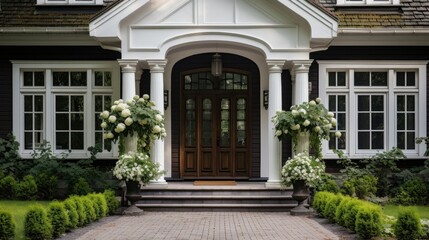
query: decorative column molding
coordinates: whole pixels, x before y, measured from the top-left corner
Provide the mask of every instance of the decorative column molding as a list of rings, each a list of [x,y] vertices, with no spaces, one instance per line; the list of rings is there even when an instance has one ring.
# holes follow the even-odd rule
[[[295,78],[293,92],[293,104],[300,104],[303,102],[308,102],[309,100],[309,93],[308,89],[309,79],[309,69],[313,60],[294,60],[296,61],[292,61],[293,66],[292,69],[292,74]]]
[[[159,110],[161,114],[164,114],[164,108],[163,104],[164,98],[164,70],[168,60],[148,60],[151,75],[150,80],[151,81],[150,94],[151,94],[150,99],[155,102],[157,110]],[[160,170],[164,170],[164,142],[161,140],[156,140],[153,148],[151,158],[160,165]],[[163,175],[154,183],[159,184],[167,184]]]
[[[272,122],[272,119],[275,115],[277,111],[282,110],[282,83],[281,83],[283,67],[286,61],[278,60],[273,60],[275,61],[268,60],[267,63],[269,71],[269,92],[268,115],[268,171],[269,169],[268,176],[269,178],[266,184],[266,188],[279,188],[281,181],[281,144],[275,136],[274,125]]]
[[[132,99],[136,94],[136,82],[135,84],[136,76],[135,78],[136,69],[138,62],[138,60],[131,60],[119,59],[118,62],[120,64],[122,72],[122,99],[127,100]]]
[[[309,69],[313,60],[298,60],[296,61],[292,61],[293,66],[292,71],[292,79],[295,78],[293,86],[293,104],[300,104],[304,102],[309,102]],[[293,155],[303,152],[307,152],[308,154],[309,148],[309,135],[303,133],[303,135],[298,137],[298,140],[296,144],[296,151],[297,152],[293,151]]]

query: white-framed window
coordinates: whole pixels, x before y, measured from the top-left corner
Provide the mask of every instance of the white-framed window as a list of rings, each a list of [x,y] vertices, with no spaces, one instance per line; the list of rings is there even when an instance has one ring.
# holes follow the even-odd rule
[[[105,1],[101,0],[37,0],[37,5],[103,5]]]
[[[427,78],[426,71],[426,61],[319,61],[319,95],[327,108],[334,113],[337,120],[337,126],[333,129],[332,134],[336,131],[340,131],[342,135],[340,139],[332,138],[323,142],[323,153],[326,158],[336,158],[332,150],[339,149],[345,152],[351,158],[369,157],[379,152],[389,150],[394,147],[401,148],[408,157],[418,158],[423,156],[425,146],[415,144],[415,138],[426,136],[426,82]]]
[[[337,6],[353,6],[372,5],[400,5],[400,0],[337,0]]]
[[[103,111],[110,109],[113,100],[119,98],[120,82],[120,70],[117,62],[111,61],[85,61],[75,62],[57,61],[53,62],[47,61],[13,61],[13,100],[14,104],[13,113],[13,131],[20,145],[20,153],[22,157],[29,158],[34,149],[44,140],[50,142],[54,153],[59,154],[70,151],[69,158],[85,158],[90,156],[86,148],[100,144],[104,151],[97,156],[103,158],[112,158],[117,157],[117,149],[113,148],[112,152],[107,151],[107,142],[103,140],[103,131],[100,126],[101,122],[98,115]]]

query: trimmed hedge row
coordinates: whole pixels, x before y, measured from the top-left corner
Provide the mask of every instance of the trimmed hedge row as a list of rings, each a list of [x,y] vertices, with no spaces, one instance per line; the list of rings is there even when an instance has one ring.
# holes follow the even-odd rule
[[[370,239],[373,237],[380,236],[383,228],[382,221],[382,211],[380,206],[361,200],[328,192],[317,192],[314,198],[313,204],[313,208],[322,216],[349,229],[350,230],[357,233],[362,239]]]
[[[25,222],[25,234],[26,238],[32,240],[57,238],[67,231],[69,231],[79,226],[83,226],[106,216],[110,213],[114,213],[119,205],[119,202],[116,200],[112,191],[107,190],[103,193],[94,193],[83,196],[71,196],[62,202],[54,201],[49,204],[47,210],[40,206],[33,206],[26,215]],[[4,217],[0,212],[0,221],[8,216]],[[3,233],[0,231],[0,239],[4,239],[1,237]]]
[[[10,239],[14,239],[15,224],[10,213],[1,211],[0,214],[0,239],[8,240]]]

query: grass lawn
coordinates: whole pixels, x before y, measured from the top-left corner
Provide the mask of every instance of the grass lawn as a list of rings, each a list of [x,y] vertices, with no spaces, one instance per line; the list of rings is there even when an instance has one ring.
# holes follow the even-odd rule
[[[46,207],[51,202],[47,201],[13,201],[4,200],[0,201],[0,208],[2,211],[6,211],[11,213],[16,225],[15,234],[15,238],[16,240],[20,240],[25,239],[24,231],[24,227],[25,215],[30,206],[38,204],[43,206]]]
[[[400,209],[401,208],[405,207],[403,206],[387,205],[383,207],[383,212],[384,214],[392,216],[397,217]],[[429,206],[410,206],[410,208],[415,208],[420,217],[421,218],[429,219]]]

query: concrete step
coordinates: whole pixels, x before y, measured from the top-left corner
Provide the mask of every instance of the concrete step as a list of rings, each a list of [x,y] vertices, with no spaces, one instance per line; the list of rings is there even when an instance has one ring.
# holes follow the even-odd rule
[[[197,186],[187,183],[170,183],[166,186],[155,186],[141,188],[141,199],[135,204],[144,210],[157,211],[218,211],[222,210],[231,211],[288,211],[297,205],[296,201],[292,199],[292,189],[276,189],[266,188],[263,183],[240,183],[235,186]]]

